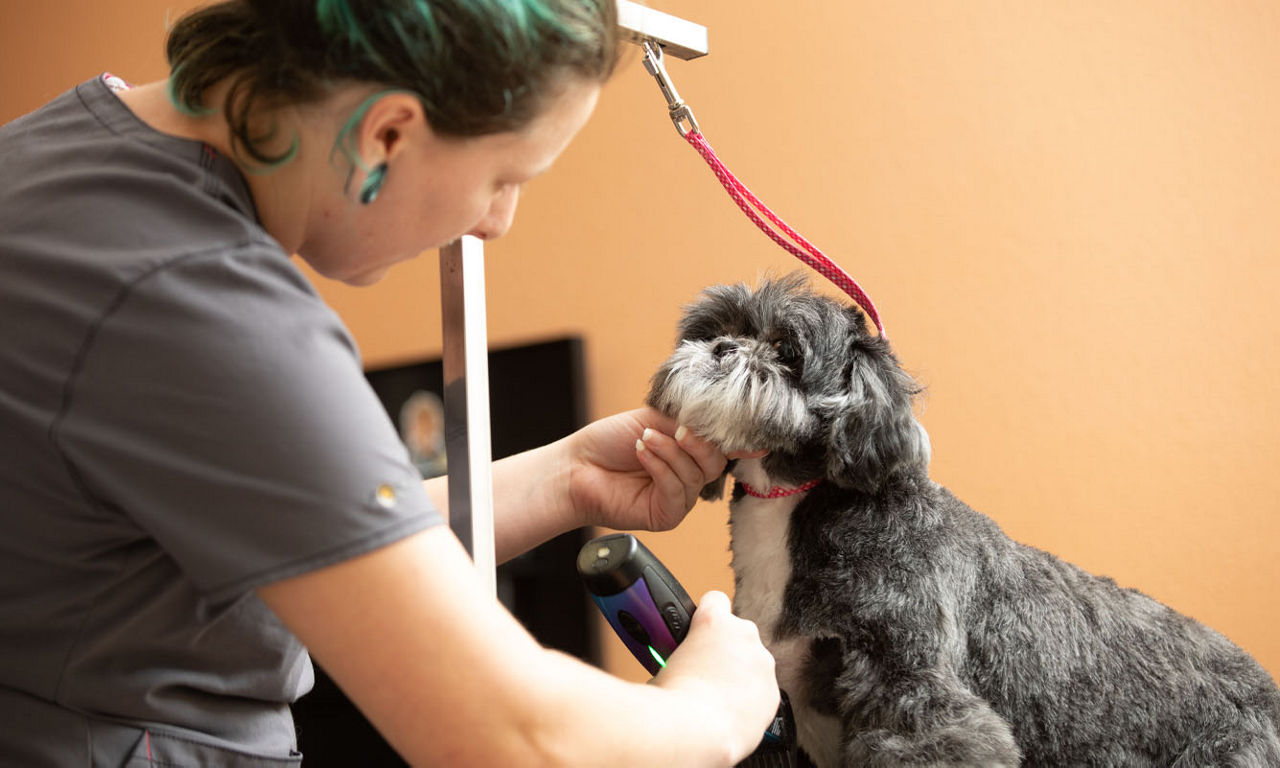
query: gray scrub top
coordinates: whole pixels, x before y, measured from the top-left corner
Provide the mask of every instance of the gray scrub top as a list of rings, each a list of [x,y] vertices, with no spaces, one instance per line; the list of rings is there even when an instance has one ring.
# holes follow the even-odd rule
[[[97,77],[0,129],[0,765],[96,765],[149,764],[285,765],[298,761],[289,703],[311,687],[312,669],[305,650],[254,594],[255,587],[364,553],[442,521],[384,410],[364,379],[357,351],[344,326],[259,223],[246,184],[232,163],[202,143],[161,135],[139,121]]]

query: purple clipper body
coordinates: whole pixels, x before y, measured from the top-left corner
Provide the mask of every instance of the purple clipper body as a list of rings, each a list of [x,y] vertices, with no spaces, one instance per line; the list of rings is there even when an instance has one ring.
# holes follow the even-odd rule
[[[656,674],[686,634],[695,605],[683,588],[646,547],[630,534],[621,533],[597,537],[582,547],[577,559],[577,569],[598,607],[635,658],[652,674]]]

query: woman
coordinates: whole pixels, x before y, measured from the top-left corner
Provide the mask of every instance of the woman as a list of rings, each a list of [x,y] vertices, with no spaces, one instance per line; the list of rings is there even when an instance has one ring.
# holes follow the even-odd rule
[[[629,684],[540,646],[478,584],[470,562],[444,524],[448,498],[441,480],[422,483],[363,375],[351,338],[288,259],[296,253],[323,276],[356,285],[378,281],[391,265],[468,233],[490,239],[508,230],[521,184],[547,169],[589,116],[616,55],[613,0],[240,0],[214,5],[179,20],[169,37],[170,80],[129,89],[112,77],[95,78],[0,131],[0,490],[0,764],[151,764],[288,765],[298,762],[288,704],[312,684],[308,648],[399,751],[415,765],[728,765],[750,753],[778,702],[771,661],[751,624],[734,618],[722,593],[704,595],[687,639],[652,686]],[[498,557],[503,560],[580,524],[664,530],[677,524],[727,459],[719,450],[649,410],[604,419],[563,440],[494,465]]]

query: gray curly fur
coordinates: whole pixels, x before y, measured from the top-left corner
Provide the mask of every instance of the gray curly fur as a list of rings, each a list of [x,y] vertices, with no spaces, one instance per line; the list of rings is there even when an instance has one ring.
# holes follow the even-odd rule
[[[859,312],[807,290],[804,277],[792,275],[752,290],[742,285],[711,287],[683,316],[678,349],[654,376],[649,403],[729,449],[769,449],[761,465],[771,482],[794,485],[820,475],[826,481],[793,504],[784,543],[789,569],[775,625],[761,631],[777,654],[801,641],[800,671],[789,689],[798,717],[831,718],[841,736],[829,751],[844,766],[1280,766],[1280,690],[1256,661],[1220,634],[1139,593],[1010,539],[992,522],[928,478],[929,443],[911,408],[918,389],[884,340],[870,335]],[[730,516],[738,514],[744,496],[736,488]],[[720,494],[723,480],[703,492],[708,498]],[[735,573],[740,553],[735,531]]]

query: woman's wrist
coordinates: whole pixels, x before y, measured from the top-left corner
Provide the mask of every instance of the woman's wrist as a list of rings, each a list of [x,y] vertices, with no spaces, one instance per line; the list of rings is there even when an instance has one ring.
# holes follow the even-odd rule
[[[718,705],[717,697],[705,688],[706,683],[696,680],[664,681],[661,674],[650,683],[662,691],[668,699],[666,709],[670,716],[671,728],[692,727],[683,740],[697,747],[699,758],[689,764],[710,765],[732,765],[735,761],[732,757],[742,748],[735,745],[735,734],[731,723],[725,713]]]
[[[493,466],[495,531],[498,560],[502,562],[519,555],[558,535],[586,524],[570,496],[573,448],[570,442],[570,437],[497,461]]]
[[[566,530],[598,524],[597,515],[573,493],[575,476],[581,466],[580,445],[581,431],[579,430],[545,447],[553,454],[549,458],[551,474],[544,488],[549,497],[547,503],[560,507],[567,523]]]

